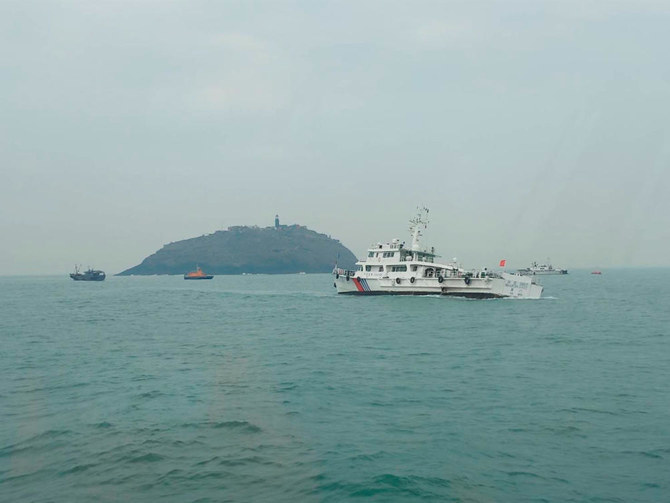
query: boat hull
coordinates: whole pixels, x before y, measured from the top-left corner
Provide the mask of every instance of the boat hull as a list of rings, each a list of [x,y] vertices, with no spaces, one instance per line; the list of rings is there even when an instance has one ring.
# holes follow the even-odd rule
[[[104,281],[106,277],[104,273],[100,274],[90,275],[82,273],[71,273],[70,276],[74,281]]]
[[[189,277],[185,275],[184,278],[186,280],[209,280],[213,278],[213,275],[200,276],[194,277]]]
[[[539,275],[567,275],[569,271],[562,269],[564,270],[544,271],[533,271],[519,270],[519,274],[526,276]]]
[[[391,277],[354,276],[336,275],[335,285],[339,294],[358,295],[436,295],[483,299],[492,298],[509,298],[540,299],[543,287],[532,282],[532,278],[514,274],[503,273],[501,277],[471,277],[423,278],[416,278],[399,276]]]
[[[568,275],[568,269],[559,268],[555,268],[551,265],[543,264],[539,265],[535,262],[532,266],[525,268],[517,270],[517,274],[528,276],[537,275]]]

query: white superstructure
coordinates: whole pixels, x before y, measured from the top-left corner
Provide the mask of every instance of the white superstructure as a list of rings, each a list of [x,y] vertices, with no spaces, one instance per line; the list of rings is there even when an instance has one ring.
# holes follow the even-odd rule
[[[338,293],[367,295],[372,294],[445,295],[478,298],[512,297],[517,298],[540,298],[543,287],[535,283],[532,277],[506,273],[495,273],[486,269],[467,271],[461,268],[455,259],[449,263],[441,263],[434,261],[438,256],[433,248],[423,248],[420,242],[422,228],[428,228],[428,209],[420,208],[417,216],[409,222],[412,242],[409,247],[396,238],[390,242],[373,244],[368,250],[366,258],[357,262],[357,271],[348,271],[336,268],[334,272],[335,276],[335,283]]]

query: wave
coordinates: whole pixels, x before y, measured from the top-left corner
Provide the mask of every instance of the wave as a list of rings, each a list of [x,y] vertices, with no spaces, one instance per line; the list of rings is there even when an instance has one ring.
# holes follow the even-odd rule
[[[197,423],[185,423],[180,426],[183,428],[202,428],[225,429],[247,433],[258,433],[262,431],[260,427],[247,421],[232,420],[230,421],[224,421],[214,422],[210,421]]]

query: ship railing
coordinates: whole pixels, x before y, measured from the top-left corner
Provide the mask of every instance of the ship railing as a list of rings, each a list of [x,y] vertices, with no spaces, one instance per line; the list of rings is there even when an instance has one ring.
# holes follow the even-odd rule
[[[335,268],[332,273],[337,276],[350,276],[350,277],[354,276],[354,275],[356,271],[339,268]]]
[[[502,276],[496,272],[489,270],[476,270],[478,269],[470,270],[458,270],[454,269],[449,271],[442,275],[447,278],[451,277],[462,278],[468,277],[469,278],[501,278]]]

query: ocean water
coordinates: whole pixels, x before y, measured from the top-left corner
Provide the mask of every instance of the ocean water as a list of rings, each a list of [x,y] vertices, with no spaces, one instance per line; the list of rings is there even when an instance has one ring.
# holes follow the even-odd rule
[[[102,501],[164,502],[389,501],[444,501],[467,502],[532,501],[670,501],[670,269],[621,269],[593,276],[587,271],[573,271],[567,276],[542,278],[545,298],[538,300],[468,300],[434,297],[338,297],[329,275],[219,276],[210,281],[186,282],[179,277],[110,277],[103,283],[75,283],[67,277],[0,277],[0,501],[43,502]]]

